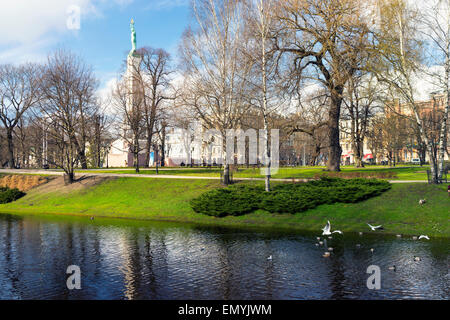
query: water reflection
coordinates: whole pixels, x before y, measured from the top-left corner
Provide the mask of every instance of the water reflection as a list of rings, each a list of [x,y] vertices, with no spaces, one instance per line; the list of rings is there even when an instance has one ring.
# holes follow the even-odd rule
[[[0,299],[353,299],[395,299],[410,298],[448,299],[450,295],[449,258],[449,240],[416,241],[391,237],[383,237],[348,235],[327,240],[327,245],[335,248],[330,258],[322,258],[325,246],[315,247],[315,234],[292,234],[240,231],[217,228],[203,228],[163,223],[94,221],[84,219],[20,217],[0,214]],[[80,266],[82,273],[82,290],[69,291],[66,287],[66,267],[73,264]],[[382,273],[382,289],[377,291],[367,290],[366,283],[368,276],[365,269],[372,264],[380,266]],[[414,255],[421,256],[422,262],[413,261]],[[390,265],[396,265],[397,271],[388,270]],[[266,260],[272,254],[273,260]]]

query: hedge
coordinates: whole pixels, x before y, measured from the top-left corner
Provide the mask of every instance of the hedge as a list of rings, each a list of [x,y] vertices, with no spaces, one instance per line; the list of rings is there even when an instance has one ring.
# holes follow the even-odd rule
[[[25,193],[21,191],[16,188],[12,189],[5,187],[0,187],[0,204],[3,204],[15,201],[19,199],[25,195]]]
[[[195,212],[218,217],[243,215],[254,211],[258,209],[262,209],[272,213],[286,213],[293,214],[305,211],[316,207],[321,204],[346,203],[353,203],[364,200],[378,195],[390,189],[391,186],[389,182],[375,179],[346,179],[323,177],[319,180],[296,184],[292,183],[280,184],[275,185],[271,192],[265,192],[263,185],[234,185],[226,188],[216,189],[205,193],[190,202],[191,206]]]

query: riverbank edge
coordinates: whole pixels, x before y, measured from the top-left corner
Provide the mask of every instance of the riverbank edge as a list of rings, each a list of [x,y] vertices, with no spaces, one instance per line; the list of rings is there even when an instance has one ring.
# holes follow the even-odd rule
[[[93,215],[93,219],[110,220],[117,222],[121,221],[148,222],[162,222],[178,224],[188,224],[203,227],[216,227],[221,228],[245,230],[254,232],[259,231],[268,231],[292,233],[316,233],[319,237],[323,231],[314,228],[310,228],[301,225],[291,226],[276,225],[273,223],[254,222],[250,223],[243,221],[223,221],[223,218],[209,217],[212,221],[202,221],[197,219],[187,218],[179,218],[161,217],[155,216],[147,218],[142,218],[123,216]],[[86,223],[91,217],[84,214],[76,213],[47,213],[38,211],[34,212],[15,210],[1,210],[0,214],[20,216],[24,217],[28,216],[35,217],[61,217],[86,218]],[[393,230],[388,232],[378,231],[374,232],[357,228],[352,229],[346,228],[342,228],[344,234],[348,233],[356,235],[360,232],[377,236],[390,236],[394,237],[400,233]],[[446,240],[450,240],[450,235],[433,234],[431,237]],[[399,234],[403,236],[417,236],[421,232],[407,232],[403,231]]]
[[[101,180],[93,178],[96,182],[90,186],[82,186],[82,190],[62,190],[60,184],[56,179],[52,182],[53,188],[57,187],[56,193],[52,193],[47,190],[43,190],[47,185],[34,189],[30,192],[31,200],[27,196],[15,203],[0,206],[0,213],[16,215],[43,216],[77,217],[86,218],[87,222],[92,217],[106,219],[137,221],[157,221],[173,223],[187,223],[202,226],[248,229],[259,229],[298,232],[306,231],[321,234],[321,229],[329,219],[333,227],[349,233],[356,233],[360,232],[383,235],[414,235],[427,234],[433,237],[450,238],[449,228],[445,224],[435,231],[432,224],[395,219],[390,221],[390,215],[358,217],[353,214],[361,211],[365,212],[368,206],[372,208],[377,208],[377,198],[379,203],[397,203],[400,189],[402,197],[412,190],[418,189],[413,184],[392,186],[397,190],[397,194],[387,195],[394,190],[386,191],[387,198],[380,196],[354,204],[344,204],[322,205],[310,211],[304,222],[302,215],[273,214],[260,210],[238,217],[230,216],[221,218],[198,214],[189,209],[189,199],[213,188],[219,187],[219,183],[196,180],[188,181],[184,180],[156,179],[151,183],[135,178],[106,178]],[[147,202],[142,203],[128,202],[135,200],[148,192],[157,192],[152,208]],[[368,229],[366,222],[385,225],[386,230],[373,232]],[[430,186],[422,185],[420,189],[432,192],[439,197],[439,201],[448,200],[447,196],[438,195]],[[445,216],[442,205],[438,207],[430,207],[432,215]],[[77,205],[80,200],[84,205],[72,209],[70,202],[65,208],[66,200],[74,197]],[[408,200],[406,207],[410,209],[421,209],[414,198],[414,203]],[[343,217],[333,216],[340,211],[350,210],[349,219]],[[104,207],[105,199],[98,199],[111,191],[115,191],[111,197],[107,198],[108,208]],[[44,201],[47,207],[37,207],[36,201]],[[123,201],[117,201],[128,194],[134,197]],[[35,195],[45,196],[40,199],[33,199]],[[87,197],[91,197],[90,202],[85,202]],[[423,194],[417,194],[412,197],[417,198]],[[394,206],[405,207],[399,203]],[[115,202],[123,206],[116,207]],[[169,207],[174,203],[179,206]],[[137,204],[130,208],[129,204]],[[59,203],[54,201],[59,197]],[[61,206],[59,211],[56,206]]]

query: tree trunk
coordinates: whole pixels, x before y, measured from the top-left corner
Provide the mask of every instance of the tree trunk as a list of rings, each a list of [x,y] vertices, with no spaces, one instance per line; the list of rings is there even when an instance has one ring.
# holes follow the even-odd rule
[[[8,166],[10,169],[14,169],[15,168],[14,153],[13,134],[12,130],[11,129],[7,129],[7,134],[6,132],[7,137],[8,151],[7,156],[8,162]]]
[[[327,170],[336,172],[340,171],[340,165],[341,159],[342,149],[340,145],[339,128],[340,111],[342,100],[342,96],[341,98],[342,91],[340,88],[336,88],[331,91],[331,104],[329,112],[328,131],[329,129],[329,154],[327,166]]]
[[[361,139],[355,139],[357,140],[353,143],[352,147],[354,155],[355,166],[356,168],[360,168],[364,167],[363,158],[363,146],[361,141],[359,140]]]
[[[450,57],[447,53],[446,59],[445,72],[445,79],[447,95],[447,99],[442,121],[441,122],[441,127],[439,139],[438,157],[437,162],[438,160],[438,178],[441,183],[444,173],[444,160],[447,138],[447,128],[448,116],[450,101],[450,89],[449,85],[450,75]],[[447,35],[447,48],[449,48],[450,39],[448,38],[450,35]]]
[[[163,125],[161,129],[162,130],[161,139],[161,161],[160,166],[163,167],[165,166],[165,148],[166,132],[166,128],[164,124]]]
[[[152,134],[153,129],[151,128],[147,128],[147,132],[146,147],[146,158],[145,163],[147,168],[148,167],[150,166],[150,156],[151,152],[150,151],[152,143],[152,138],[153,132]]]
[[[135,168],[135,172],[138,173],[140,172],[139,165],[139,145],[138,138],[135,138],[133,149],[133,155],[134,159],[133,160],[133,164]]]
[[[88,169],[87,160],[85,150],[81,150],[78,152],[78,156],[81,164],[82,169]]]

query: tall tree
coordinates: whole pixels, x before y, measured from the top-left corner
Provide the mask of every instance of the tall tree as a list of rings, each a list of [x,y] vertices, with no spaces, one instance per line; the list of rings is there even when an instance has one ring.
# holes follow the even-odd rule
[[[91,120],[89,111],[96,102],[94,93],[97,86],[97,81],[92,72],[91,68],[80,58],[68,51],[58,50],[48,56],[47,64],[45,65],[42,80],[43,99],[40,103],[39,114],[41,120],[46,124],[51,139],[61,154],[52,160],[52,164],[64,170],[68,183],[74,182],[74,172],[76,163],[86,161],[85,152],[87,138],[86,129]]]
[[[170,56],[164,49],[156,49],[148,47],[144,47],[137,51],[140,57],[140,63],[135,65],[134,75],[140,84],[143,108],[146,133],[146,164],[149,165],[150,161],[150,151],[153,144],[152,139],[156,131],[156,123],[163,120],[165,103],[169,100],[174,99],[170,83],[170,76],[173,72],[170,66]]]
[[[41,98],[41,90],[39,82],[41,70],[37,65],[29,64],[17,66],[9,65],[0,65],[0,120],[4,128],[4,132],[6,136],[7,146],[8,168],[15,168],[14,139],[14,132],[27,111],[38,104]]]
[[[275,2],[272,0],[251,0],[246,2],[246,13],[247,29],[250,33],[249,40],[243,46],[246,57],[250,59],[249,63],[254,65],[251,79],[251,83],[254,88],[250,93],[249,99],[252,105],[256,107],[263,120],[264,137],[259,137],[264,139],[264,150],[259,150],[263,155],[265,167],[265,190],[270,192],[270,181],[272,161],[269,139],[270,131],[269,118],[281,105],[280,96],[276,92],[277,87],[276,82],[277,78],[275,73],[276,69],[275,52],[273,49],[272,41],[276,20],[273,14],[275,7]]]
[[[290,0],[280,1],[277,14],[282,26],[276,39],[276,49],[283,54],[289,54],[292,58],[292,66],[295,86],[299,84],[302,77],[310,81],[317,82],[327,89],[330,97],[330,106],[328,110],[328,125],[329,153],[327,167],[329,171],[340,171],[341,155],[342,151],[339,140],[339,122],[344,89],[347,82],[353,75],[355,71],[365,67],[364,63],[371,47],[369,18],[370,6],[363,1],[355,0]]]
[[[113,89],[111,102],[121,120],[119,124],[118,133],[119,131],[121,137],[126,143],[127,151],[131,151],[133,155],[133,165],[137,174],[140,170],[139,155],[144,149],[140,141],[145,137],[146,128],[145,121],[145,110],[143,102],[143,96],[138,93],[143,91],[135,87],[140,85],[140,83],[133,87],[129,86],[128,79],[125,77],[118,80],[115,87]]]
[[[349,129],[345,133],[349,134],[351,139],[352,149],[355,160],[355,167],[364,167],[363,159],[364,157],[364,143],[368,130],[370,120],[379,109],[379,104],[377,104],[378,95],[376,83],[374,81],[373,76],[364,72],[358,71],[348,80],[344,94],[344,108],[341,115],[343,119],[347,119],[350,123]]]
[[[431,50],[428,51],[428,55],[432,64],[442,66],[444,70],[444,74],[440,73],[433,75],[439,88],[443,91],[446,97],[442,117],[439,122],[440,128],[438,141],[437,162],[437,181],[442,181],[444,170],[444,159],[446,148],[449,129],[448,122],[448,118],[450,102],[450,0],[436,0],[438,1],[425,2],[425,10],[422,10],[422,19],[424,27],[420,30],[424,34],[426,39],[430,41]]]
[[[242,2],[237,0],[193,0],[192,9],[195,19],[194,24],[184,32],[181,46],[181,50],[184,73],[184,86],[180,104],[190,109],[201,120],[203,128],[216,130],[222,139],[222,150],[224,166],[224,183],[229,184],[230,168],[226,148],[226,142],[227,130],[239,128],[241,117],[248,110],[248,106],[245,102],[245,90],[248,89],[247,78],[251,67],[242,56],[241,48],[243,40],[244,21],[242,17]]]
[[[428,129],[424,120],[426,113],[418,102],[417,95],[417,90],[415,80],[423,74],[424,67],[422,63],[424,58],[423,45],[423,38],[420,36],[419,29],[421,22],[421,17],[418,9],[410,6],[406,0],[386,0],[379,1],[380,11],[380,16],[379,33],[376,37],[380,43],[378,55],[380,68],[377,74],[378,80],[387,85],[390,90],[400,98],[404,105],[404,109],[399,112],[409,114],[416,125],[422,142],[426,145],[426,153],[430,161],[430,183],[440,183],[438,163],[438,159],[433,151],[433,142]],[[446,118],[442,126],[445,133],[446,127]],[[444,146],[445,134],[444,133],[441,140]],[[448,114],[448,105],[446,113]]]

